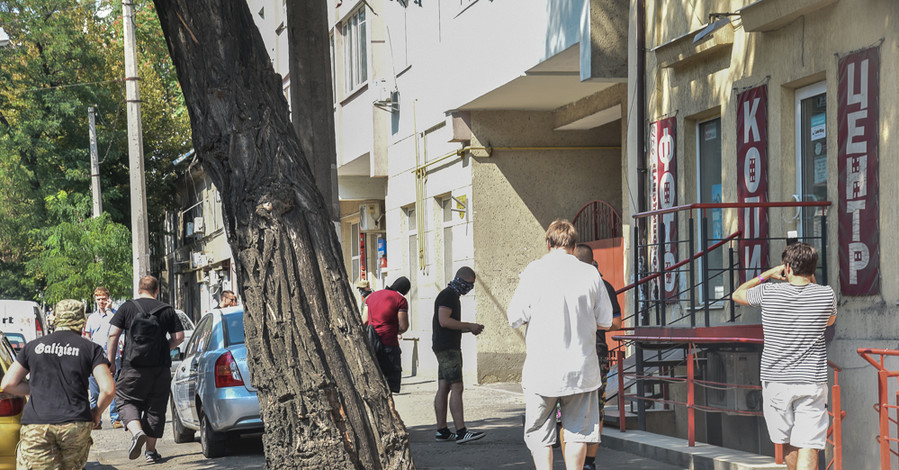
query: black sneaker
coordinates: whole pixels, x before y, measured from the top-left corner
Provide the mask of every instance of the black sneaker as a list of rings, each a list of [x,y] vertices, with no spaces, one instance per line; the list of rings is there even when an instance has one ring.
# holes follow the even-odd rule
[[[138,431],[138,433],[133,436],[131,446],[129,452],[129,459],[134,460],[138,458],[147,439],[146,434],[142,431]]]
[[[157,451],[153,450],[154,451],[146,451],[145,454],[145,458],[147,463],[158,463],[162,461],[162,457],[161,456]]]
[[[485,436],[485,432],[475,432],[466,430],[461,430],[456,433],[456,444],[462,444],[483,438]]]
[[[436,432],[435,440],[443,442],[444,441],[455,441],[456,437],[455,433],[449,431],[449,429],[445,428]]]

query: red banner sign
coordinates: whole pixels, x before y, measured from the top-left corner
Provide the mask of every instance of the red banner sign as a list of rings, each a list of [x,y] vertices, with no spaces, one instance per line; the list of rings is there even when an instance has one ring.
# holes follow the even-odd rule
[[[763,85],[739,94],[737,98],[737,197],[739,202],[767,202],[767,138],[767,86]],[[763,268],[768,266],[768,242],[762,239],[768,237],[768,210],[763,208],[746,208],[738,211],[738,226],[743,235],[738,247],[743,270],[740,271],[740,283],[760,275]]]
[[[839,60],[838,111],[838,172],[840,286],[842,294],[854,296],[863,295],[875,295],[880,293],[879,246],[878,166],[879,70],[879,48],[873,48],[848,55]]]
[[[677,197],[676,174],[676,118],[669,118],[651,123],[650,136],[651,193],[653,210],[669,208],[676,205]],[[675,212],[651,218],[650,227],[651,244],[662,240],[661,264],[666,268],[677,262],[677,220]],[[664,300],[677,300],[679,290],[677,273],[672,271],[663,275],[664,287]],[[652,269],[659,270],[659,249],[653,249],[651,259]]]

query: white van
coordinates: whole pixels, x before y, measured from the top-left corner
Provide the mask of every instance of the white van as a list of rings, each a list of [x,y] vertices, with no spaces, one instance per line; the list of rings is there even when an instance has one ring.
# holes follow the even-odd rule
[[[44,325],[44,317],[38,303],[32,301],[10,300],[0,300],[0,331],[7,333],[18,333],[23,335],[27,343],[43,335],[45,330]]]

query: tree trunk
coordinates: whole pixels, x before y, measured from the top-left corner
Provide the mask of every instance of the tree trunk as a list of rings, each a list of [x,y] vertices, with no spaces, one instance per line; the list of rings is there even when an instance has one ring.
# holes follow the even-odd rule
[[[258,389],[265,430],[264,440],[267,468],[344,469],[412,469],[409,438],[365,338],[342,263],[341,250],[324,200],[317,189],[289,116],[279,77],[274,73],[260,35],[243,0],[154,0],[190,113],[194,145],[202,165],[221,192],[226,233],[237,260],[237,280],[246,299],[245,328],[253,383]],[[316,75],[313,81],[328,80],[323,70],[305,70]]]

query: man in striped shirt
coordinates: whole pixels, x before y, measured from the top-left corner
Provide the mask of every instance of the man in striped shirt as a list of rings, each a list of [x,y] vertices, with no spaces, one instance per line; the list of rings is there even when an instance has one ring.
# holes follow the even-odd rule
[[[814,277],[818,256],[815,248],[806,243],[795,243],[788,246],[782,256],[783,263],[744,283],[733,294],[733,300],[740,305],[761,306],[764,337],[764,346],[761,362],[761,379],[763,386],[764,415],[772,442],[785,445],[785,461],[789,469],[813,470],[817,468],[818,451],[825,448],[828,417],[826,410],[827,396],[827,363],[824,333],[826,327],[832,325],[836,316],[835,295],[831,287],[816,284]],[[788,282],[773,284],[763,284],[771,278]]]

